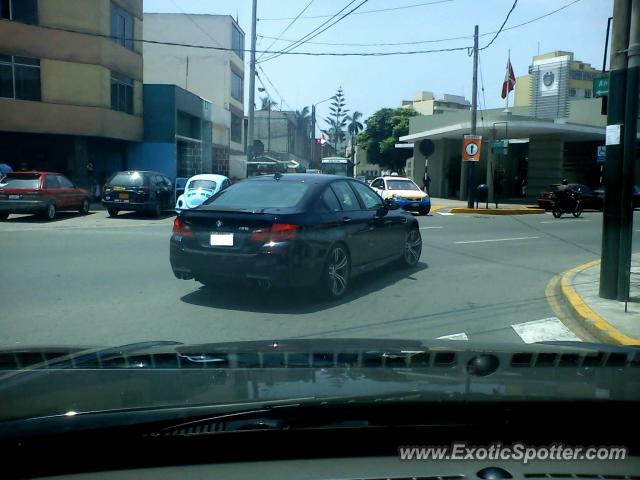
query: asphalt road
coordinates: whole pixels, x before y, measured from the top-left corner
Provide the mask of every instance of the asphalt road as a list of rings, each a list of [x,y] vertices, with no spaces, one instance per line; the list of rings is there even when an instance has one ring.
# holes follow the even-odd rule
[[[357,337],[427,339],[459,334],[456,338],[490,342],[523,343],[528,338],[519,325],[555,316],[545,292],[551,279],[564,270],[599,257],[602,214],[588,211],[579,219],[568,218],[554,219],[550,214],[505,217],[477,215],[443,215],[436,213],[419,219],[425,244],[419,267],[412,271],[385,268],[356,280],[348,296],[336,304],[318,300],[313,292],[281,291],[264,293],[248,289],[209,291],[196,282],[175,279],[167,258],[172,216],[155,221],[127,213],[111,220],[101,210],[86,217],[62,213],[60,219],[49,224],[30,217],[13,217],[0,224],[1,271],[0,276],[0,345],[54,344],[115,345],[148,340],[173,340],[189,343],[315,337]],[[567,322],[569,334],[588,341],[584,333]],[[638,232],[640,217],[636,212],[634,250],[639,251]],[[556,328],[542,329],[552,339]]]

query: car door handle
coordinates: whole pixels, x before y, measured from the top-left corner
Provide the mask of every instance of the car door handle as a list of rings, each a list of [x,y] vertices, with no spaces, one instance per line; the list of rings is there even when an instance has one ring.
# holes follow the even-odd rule
[[[343,217],[342,221],[344,222],[342,223],[348,223],[352,220],[351,219],[350,217]]]

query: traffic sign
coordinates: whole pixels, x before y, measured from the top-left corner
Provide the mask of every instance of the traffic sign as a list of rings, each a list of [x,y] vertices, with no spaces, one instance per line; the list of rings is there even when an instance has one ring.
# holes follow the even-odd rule
[[[597,147],[597,153],[596,160],[597,164],[604,164],[606,159],[606,146],[602,145],[601,145]]]
[[[593,79],[593,89],[594,97],[599,97],[608,96],[609,90],[609,79],[608,75],[603,77],[598,77]]]
[[[492,143],[492,152],[496,154],[507,154],[508,148],[508,140],[504,139],[505,140],[494,140]]]
[[[480,159],[482,143],[482,137],[478,135],[464,135],[463,142],[463,161],[479,161]]]

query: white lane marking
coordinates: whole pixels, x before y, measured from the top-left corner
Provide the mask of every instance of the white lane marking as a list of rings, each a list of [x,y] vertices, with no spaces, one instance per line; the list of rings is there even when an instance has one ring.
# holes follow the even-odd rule
[[[560,221],[561,220],[547,221],[542,221],[539,223],[544,224],[566,224],[579,222],[580,223],[585,222],[589,222],[592,220],[586,219],[582,219],[580,220],[576,220],[570,221],[566,220]]]
[[[438,214],[444,216],[451,216],[455,215],[455,214],[447,212],[435,212]]]
[[[453,334],[437,337],[437,339],[456,340],[468,341],[468,337],[466,333],[462,332],[462,333]]]
[[[428,226],[426,227],[420,227],[420,230],[431,229],[441,229],[445,227],[441,226]]]
[[[460,241],[454,242],[457,244],[466,244],[479,243],[492,242],[511,241],[524,240],[537,239],[541,238],[538,236],[534,236],[532,237],[518,237],[508,238],[492,239],[482,240],[464,241]]]
[[[528,344],[537,342],[548,341],[583,341],[570,330],[556,317],[550,317],[543,319],[517,324],[511,326],[524,342]]]

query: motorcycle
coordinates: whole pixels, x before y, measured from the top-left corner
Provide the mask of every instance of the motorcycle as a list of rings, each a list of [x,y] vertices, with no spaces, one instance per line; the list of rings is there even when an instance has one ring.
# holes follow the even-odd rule
[[[560,218],[563,213],[569,214],[570,213],[576,218],[580,216],[583,211],[579,197],[576,192],[571,192],[566,194],[566,196],[560,197],[556,196],[552,209],[553,218]]]

